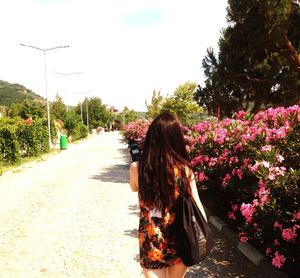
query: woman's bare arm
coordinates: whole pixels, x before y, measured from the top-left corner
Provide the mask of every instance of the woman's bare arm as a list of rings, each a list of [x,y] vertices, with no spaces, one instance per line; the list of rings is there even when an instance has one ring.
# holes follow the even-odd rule
[[[138,190],[138,162],[133,162],[130,164],[129,173],[129,181],[131,188],[131,189],[133,192],[137,192]]]
[[[194,175],[192,171],[190,169],[189,171],[190,179],[191,179],[190,183],[191,189],[191,194],[193,198],[201,212],[207,223],[207,217],[204,208],[200,199],[199,196],[196,184]]]

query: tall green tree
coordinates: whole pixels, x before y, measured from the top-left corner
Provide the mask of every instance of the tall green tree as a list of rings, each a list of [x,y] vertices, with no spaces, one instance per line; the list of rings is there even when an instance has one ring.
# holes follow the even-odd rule
[[[126,105],[123,109],[122,113],[121,111],[122,118],[122,122],[125,124],[126,124],[133,121],[137,120],[139,118],[139,114],[135,111],[133,109],[129,109]]]
[[[164,100],[163,96],[162,96],[160,91],[153,90],[152,99],[151,98],[151,103],[148,104],[147,101],[145,102],[147,109],[146,117],[149,118],[154,118],[161,112],[162,106]]]
[[[194,99],[194,93],[198,85],[194,82],[186,82],[180,85],[174,92],[171,96],[166,97],[162,104],[161,111],[167,111],[177,115],[181,122],[186,125],[191,124],[196,121],[199,116],[199,114],[203,112],[203,110],[197,103]]]
[[[14,117],[19,116],[24,119],[30,118],[34,119],[39,118],[46,118],[46,107],[44,103],[38,102],[33,100],[25,99],[23,102],[19,103],[14,103],[9,107],[8,112],[9,117]]]
[[[90,98],[85,98],[85,99],[82,104],[78,104],[75,109],[76,113],[81,116],[81,108],[82,106],[83,121],[86,125],[87,121],[87,114],[88,116],[90,128],[94,128],[99,126],[104,127],[111,125],[112,121],[113,121],[113,117],[109,111],[107,110],[107,106],[102,102],[101,98],[97,97],[94,97]]]
[[[51,109],[50,107],[51,114],[54,119],[59,119],[63,121],[65,120],[67,111],[66,107],[61,97],[57,94],[54,101],[51,104]]]
[[[202,63],[206,77],[205,86],[199,86],[196,92],[195,97],[198,103],[206,107],[210,113],[215,113],[220,106],[222,115],[230,115],[239,109],[245,109],[255,113],[261,108],[270,106],[289,105],[296,103],[299,99],[300,83],[300,5],[299,1],[293,0],[259,0],[251,1],[229,0],[227,11],[228,27],[223,30],[219,43],[219,51],[218,56],[209,48],[207,54]]]

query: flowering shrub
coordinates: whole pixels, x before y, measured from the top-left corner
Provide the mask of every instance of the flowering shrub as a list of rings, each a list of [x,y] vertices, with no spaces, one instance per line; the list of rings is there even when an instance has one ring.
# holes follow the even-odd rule
[[[6,117],[0,119],[0,165],[11,164],[15,163],[19,161],[21,157],[35,156],[39,154],[44,153],[49,151],[48,136],[47,123],[42,119],[36,118],[38,119],[33,120],[29,117],[27,120],[23,120],[17,117],[13,118],[4,118]]]
[[[221,123],[203,122],[199,123],[190,130],[189,148],[192,164],[200,190],[212,191],[216,204],[219,204],[220,211],[226,211],[227,221],[234,227],[238,228],[241,242],[249,241],[261,250],[272,259],[272,263],[275,267],[296,270],[297,266],[300,226],[300,212],[299,208],[300,198],[299,186],[300,178],[299,166],[300,162],[300,107],[296,105],[288,108],[271,108],[252,116],[242,111],[237,113],[235,119],[224,119]]]
[[[203,121],[190,128],[183,127],[191,162],[201,195],[213,196],[214,206],[230,225],[237,229],[241,242],[250,242],[268,256],[275,267],[282,268],[292,276],[299,272],[299,257],[298,253],[300,226],[300,193],[299,189],[300,177],[300,107],[296,105],[288,108],[271,108],[253,115],[240,110],[233,119],[224,119],[220,123]],[[143,141],[149,124],[148,122],[134,122],[124,127],[124,136],[128,139],[138,139]]]
[[[123,126],[123,128],[122,132],[125,139],[129,142],[133,141],[137,142],[140,148],[142,149],[144,140],[146,135],[146,133],[150,124],[150,122],[146,120],[138,120],[134,122],[131,122]]]

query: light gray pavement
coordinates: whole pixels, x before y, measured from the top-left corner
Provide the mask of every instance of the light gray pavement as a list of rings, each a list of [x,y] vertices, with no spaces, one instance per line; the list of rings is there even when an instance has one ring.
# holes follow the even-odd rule
[[[0,177],[0,278],[79,277],[104,277],[130,278],[141,277],[141,269],[138,262],[138,242],[137,238],[138,216],[137,194],[130,191],[128,180],[128,168],[130,160],[127,148],[118,132],[112,132],[94,136],[77,144],[69,145],[67,150],[51,156],[43,161],[31,163],[23,166],[21,170],[14,173],[5,174]],[[185,277],[267,277],[253,264],[216,231],[215,240],[215,246],[210,256],[201,264],[190,269]]]

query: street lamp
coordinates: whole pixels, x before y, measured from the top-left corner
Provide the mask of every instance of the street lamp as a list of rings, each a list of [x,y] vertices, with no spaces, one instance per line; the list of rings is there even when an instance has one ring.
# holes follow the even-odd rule
[[[86,108],[87,120],[86,124],[87,122],[87,128],[89,131],[89,126],[88,111],[88,100],[86,103]],[[91,92],[90,89],[89,91],[77,92],[73,92],[76,94],[81,94],[79,95],[86,94],[87,94]],[[82,106],[82,102],[80,102],[81,108],[81,118],[83,124],[83,117]]]
[[[78,72],[64,73],[56,72],[55,70],[55,73],[63,76],[64,77],[66,94],[66,109],[68,113],[68,103],[67,105],[68,99],[68,89],[66,77],[77,74],[81,74],[83,72]]]
[[[50,48],[44,49],[35,46],[29,45],[27,45],[20,43],[21,46],[33,48],[40,51],[43,51],[44,55],[44,60],[45,78],[45,88],[46,94],[47,112],[48,132],[49,140],[49,148],[51,148],[51,135],[50,120],[50,116],[49,101],[48,96],[47,79],[47,75],[46,58],[46,52],[48,51],[57,49],[62,48],[67,48],[70,46],[58,46]]]

